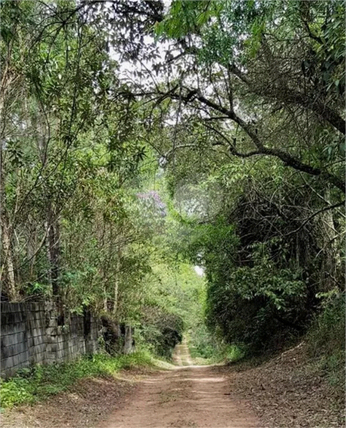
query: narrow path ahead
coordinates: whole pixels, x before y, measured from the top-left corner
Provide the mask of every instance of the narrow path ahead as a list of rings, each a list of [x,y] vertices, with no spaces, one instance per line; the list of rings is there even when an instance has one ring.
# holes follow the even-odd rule
[[[136,392],[128,398],[127,402],[100,425],[100,428],[190,428],[252,428],[259,427],[258,422],[245,403],[233,396],[229,389],[229,383],[222,373],[222,368],[214,366],[193,366],[186,342],[176,347],[175,362],[180,366],[173,370],[153,375],[141,382]]]
[[[179,366],[192,366],[193,364],[185,337],[183,341],[181,344],[180,344],[176,346],[173,358],[175,364]]]

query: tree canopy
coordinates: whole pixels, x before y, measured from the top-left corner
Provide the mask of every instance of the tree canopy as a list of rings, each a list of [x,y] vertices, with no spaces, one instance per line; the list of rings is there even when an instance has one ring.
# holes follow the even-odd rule
[[[2,68],[0,88],[1,142],[1,264],[2,298],[11,300],[54,299],[59,311],[70,310],[80,312],[88,306],[100,316],[137,327],[142,339],[166,357],[185,329],[206,325],[218,341],[244,343],[256,353],[304,333],[323,300],[342,293],[344,280],[344,243],[345,68],[344,2],[264,0],[260,2],[249,0],[172,1],[169,5],[158,0],[2,1],[0,51]],[[197,265],[203,267],[205,275],[200,278],[193,269]]]

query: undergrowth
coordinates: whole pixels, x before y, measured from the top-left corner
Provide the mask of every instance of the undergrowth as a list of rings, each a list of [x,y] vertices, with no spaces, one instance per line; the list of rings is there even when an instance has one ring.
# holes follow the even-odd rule
[[[325,301],[322,312],[315,320],[307,336],[308,349],[310,356],[314,357],[318,362],[319,367],[324,375],[328,380],[330,385],[340,392],[343,396],[345,385],[344,386],[345,372],[345,294],[341,293],[332,296]]]
[[[10,408],[19,404],[32,404],[38,401],[46,399],[48,396],[59,393],[65,390],[79,379],[89,377],[104,377],[113,375],[120,370],[137,367],[150,366],[154,365],[152,357],[146,350],[128,355],[123,355],[116,357],[111,357],[105,354],[98,354],[91,356],[86,356],[76,361],[65,363],[57,363],[49,365],[38,365],[34,367],[22,369],[18,371],[15,377],[7,380],[1,380],[1,408]]]
[[[245,346],[236,344],[225,344],[217,340],[210,334],[205,326],[201,325],[193,331],[190,331],[187,337],[191,357],[201,364],[207,364],[224,362],[229,363],[234,363],[243,359],[246,355],[246,350]]]

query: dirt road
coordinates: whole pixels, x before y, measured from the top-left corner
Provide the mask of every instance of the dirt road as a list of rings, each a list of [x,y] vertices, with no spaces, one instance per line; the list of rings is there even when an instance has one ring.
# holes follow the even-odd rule
[[[236,367],[218,366],[200,367],[194,366],[185,343],[177,348],[175,359],[176,369],[159,372],[153,369],[135,368],[117,373],[116,377],[81,379],[67,390],[33,406],[20,406],[0,415],[0,428],[185,428],[193,427],[226,428],[272,428],[283,427],[287,428],[344,427],[344,395],[333,395],[328,382],[324,381],[320,371],[316,371],[316,363],[309,362],[306,346],[301,344],[277,356],[257,367],[244,363],[241,370]],[[249,402],[261,421],[256,420],[250,409]]]
[[[259,427],[259,423],[249,409],[247,404],[232,396],[229,391],[229,381],[222,374],[222,368],[215,366],[193,366],[186,343],[181,345],[177,346],[175,357],[176,369],[166,372],[160,372],[142,381],[134,393],[126,403],[113,413],[101,424],[98,428],[164,428],[168,427],[175,428],[203,427],[216,428],[252,428]]]

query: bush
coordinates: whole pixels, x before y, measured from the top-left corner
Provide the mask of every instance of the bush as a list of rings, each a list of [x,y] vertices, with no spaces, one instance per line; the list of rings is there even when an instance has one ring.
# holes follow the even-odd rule
[[[224,340],[229,343],[245,343],[253,356],[273,349],[277,349],[288,343],[290,338],[299,334],[304,327],[306,313],[305,308],[307,289],[303,281],[299,280],[299,272],[293,272],[288,269],[277,269],[270,262],[268,258],[264,257],[256,262],[252,267],[247,266],[235,268],[230,271],[227,278],[209,284],[208,294],[207,321],[209,326],[213,329],[219,329]]]
[[[343,390],[344,386],[345,358],[345,293],[331,292],[326,295],[326,299],[322,306],[322,311],[315,319],[307,335],[308,350],[311,356],[319,359],[320,368],[325,372],[331,385]]]
[[[327,297],[326,301],[322,304],[322,311],[315,319],[309,331],[308,336],[309,351],[312,356],[329,355],[333,355],[337,351],[345,350],[345,293],[338,293]]]
[[[244,346],[240,345],[228,345],[225,349],[225,358],[228,363],[234,363],[239,361],[245,357],[246,353],[246,349]]]
[[[161,357],[168,359],[172,358],[172,353],[176,345],[181,342],[183,334],[184,324],[182,318],[174,313],[170,313],[158,307],[148,307],[145,308],[141,321],[141,324],[137,331],[140,341],[144,343],[152,349],[153,353]]]
[[[198,324],[194,329],[189,331],[189,345],[190,353],[192,358],[203,358],[208,359],[212,358],[215,354],[217,348],[218,348],[217,344],[214,339],[209,332],[205,324]]]
[[[142,351],[127,355],[122,355],[118,357],[113,357],[103,354],[99,354],[89,357],[84,357],[76,361],[67,363],[61,363],[44,366],[36,366],[32,368],[19,370],[16,376],[6,381],[1,380],[1,406],[4,408],[20,404],[31,404],[37,401],[45,399],[49,396],[56,394],[65,390],[80,378],[90,377],[111,376],[121,369],[153,365],[153,361],[151,356],[148,352]]]
[[[200,358],[208,360],[207,362],[218,362],[225,361],[228,363],[236,362],[244,358],[247,353],[246,345],[226,344],[221,341],[214,335],[212,335],[204,324],[200,324],[194,329],[189,331],[189,346],[191,357],[198,359]]]

